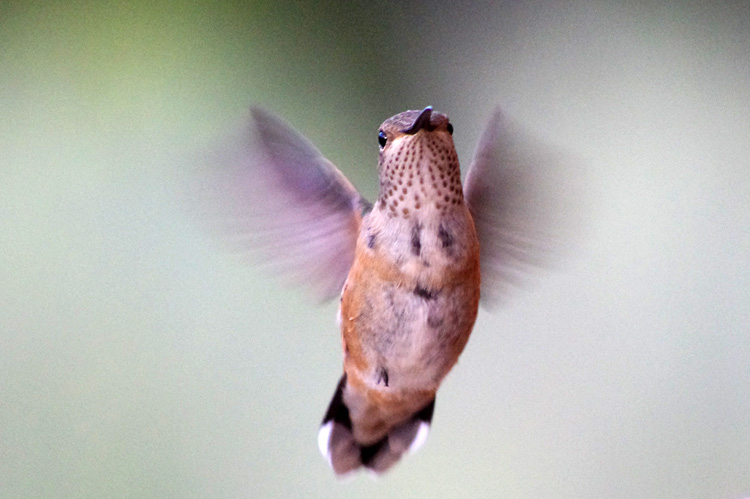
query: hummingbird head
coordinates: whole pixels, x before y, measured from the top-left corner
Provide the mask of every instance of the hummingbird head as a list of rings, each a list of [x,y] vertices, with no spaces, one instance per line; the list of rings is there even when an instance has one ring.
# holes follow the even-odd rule
[[[392,216],[407,218],[426,210],[437,210],[445,213],[450,207],[463,204],[459,164],[452,137],[453,128],[446,114],[434,112],[430,106],[421,111],[411,110],[395,115],[384,122],[379,131],[379,141],[380,145],[379,166],[380,190],[377,206]]]

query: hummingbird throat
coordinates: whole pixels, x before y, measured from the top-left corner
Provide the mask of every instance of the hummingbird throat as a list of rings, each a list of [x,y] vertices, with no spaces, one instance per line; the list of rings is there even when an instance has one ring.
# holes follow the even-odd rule
[[[450,140],[443,140],[434,134],[421,132],[415,135],[406,135],[398,138],[398,142],[386,153],[381,154],[380,163],[380,184],[379,207],[391,217],[409,218],[413,216],[419,216],[419,212],[431,212],[436,211],[444,213],[451,208],[462,204],[463,200],[459,164],[456,152]]]

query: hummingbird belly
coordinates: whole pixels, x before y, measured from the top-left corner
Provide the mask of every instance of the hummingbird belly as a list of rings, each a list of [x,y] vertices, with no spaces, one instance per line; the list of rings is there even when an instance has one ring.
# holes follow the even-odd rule
[[[418,252],[410,251],[408,243],[403,252],[391,251],[399,245],[388,245],[385,251],[359,244],[355,262],[343,291],[341,309],[346,371],[362,380],[369,388],[391,392],[406,391],[434,391],[456,362],[468,339],[477,314],[479,295],[479,268],[472,223],[466,236],[452,226],[450,231],[461,235],[448,252],[441,246],[439,232],[447,230],[441,225],[422,227]],[[409,231],[398,231],[412,239]],[[427,232],[435,232],[435,238],[427,237]]]
[[[475,292],[467,285],[428,290],[417,285],[412,289],[385,284],[381,289],[378,296],[372,296],[368,313],[374,319],[361,327],[362,347],[376,367],[374,379],[377,384],[383,386],[387,375],[388,386],[397,389],[436,389],[442,379],[456,362],[469,337],[475,315],[471,311]]]

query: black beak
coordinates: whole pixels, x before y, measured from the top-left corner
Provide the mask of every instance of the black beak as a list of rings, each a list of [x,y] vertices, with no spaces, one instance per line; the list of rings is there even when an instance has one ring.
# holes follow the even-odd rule
[[[403,131],[403,133],[408,134],[416,134],[418,131],[423,129],[430,130],[432,129],[430,122],[432,110],[432,106],[427,106],[419,115],[414,122],[411,127]]]

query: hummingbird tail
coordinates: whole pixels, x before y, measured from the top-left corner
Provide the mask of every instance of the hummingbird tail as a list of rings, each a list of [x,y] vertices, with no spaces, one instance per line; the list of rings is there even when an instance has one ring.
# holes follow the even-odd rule
[[[353,434],[349,409],[344,401],[344,390],[346,386],[346,373],[339,382],[320,428],[318,436],[318,442],[321,453],[328,461],[337,475],[343,475],[353,471],[362,466],[376,474],[380,474],[386,471],[392,466],[407,452],[414,452],[423,444],[426,439],[434,410],[434,398],[428,404],[405,421],[390,428],[387,434],[375,443],[363,444],[356,441]]]

